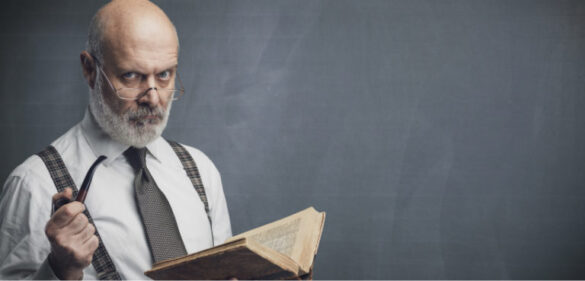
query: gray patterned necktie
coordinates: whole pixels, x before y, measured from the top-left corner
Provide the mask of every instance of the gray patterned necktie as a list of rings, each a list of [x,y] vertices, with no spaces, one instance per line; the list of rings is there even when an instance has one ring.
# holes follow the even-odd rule
[[[186,250],[179,232],[178,227],[173,212],[167,199],[157,186],[149,171],[146,166],[145,158],[146,154],[146,148],[139,148],[131,147],[123,153],[134,169],[136,174],[134,182],[135,194],[136,199],[154,262],[158,262],[167,259],[186,255]]]

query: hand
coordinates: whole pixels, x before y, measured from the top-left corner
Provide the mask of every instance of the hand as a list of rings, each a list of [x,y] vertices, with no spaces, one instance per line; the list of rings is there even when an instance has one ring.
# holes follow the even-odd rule
[[[83,278],[83,269],[91,264],[93,254],[98,247],[99,241],[95,233],[95,227],[89,223],[88,219],[83,213],[85,206],[79,202],[72,202],[64,205],[53,213],[45,228],[45,233],[51,245],[51,251],[48,258],[49,263],[54,272],[60,279],[74,280],[79,280]],[[66,188],[63,192],[55,194],[52,199],[54,204],[60,198],[64,198],[72,199],[72,189]]]

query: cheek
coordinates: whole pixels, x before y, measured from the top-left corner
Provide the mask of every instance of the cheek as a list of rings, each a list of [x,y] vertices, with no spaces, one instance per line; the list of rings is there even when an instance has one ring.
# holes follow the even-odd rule
[[[159,103],[161,104],[158,106],[166,110],[168,107],[168,105],[170,101],[167,99],[160,99]]]
[[[113,93],[109,92],[105,92],[107,93],[104,93],[104,99],[105,101],[109,106],[112,110],[114,112],[119,115],[123,113],[128,111],[132,107],[133,101],[128,101],[120,99]]]
[[[137,105],[135,101],[129,101],[125,100],[117,99],[116,103],[118,107],[117,106],[116,112],[120,115],[129,111],[134,111],[137,109]]]

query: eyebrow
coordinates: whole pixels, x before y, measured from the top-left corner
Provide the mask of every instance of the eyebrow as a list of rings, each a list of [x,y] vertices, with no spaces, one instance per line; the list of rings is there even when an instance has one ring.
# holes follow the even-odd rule
[[[175,64],[172,66],[165,68],[161,71],[158,72],[160,72],[170,70],[174,70],[178,69],[178,64],[179,63]]]
[[[121,67],[117,68],[121,74],[127,73],[129,72],[133,72],[137,73],[145,75],[144,74],[144,72],[138,70],[133,68],[126,69],[124,68]],[[174,65],[164,68],[160,68],[162,69],[156,71],[155,74],[170,70],[174,70],[178,69],[178,64],[174,64]]]

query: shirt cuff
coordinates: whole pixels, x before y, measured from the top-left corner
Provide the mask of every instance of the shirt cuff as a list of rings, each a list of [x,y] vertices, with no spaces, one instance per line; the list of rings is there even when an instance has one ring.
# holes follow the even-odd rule
[[[38,271],[34,274],[33,279],[36,280],[59,280],[59,279],[55,274],[52,269],[48,261],[48,256],[41,265]]]

